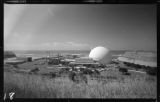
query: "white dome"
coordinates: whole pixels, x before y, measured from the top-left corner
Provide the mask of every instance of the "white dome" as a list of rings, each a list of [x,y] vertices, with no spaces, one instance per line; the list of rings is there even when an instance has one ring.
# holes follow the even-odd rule
[[[108,54],[109,51],[110,50],[104,47],[98,46],[99,47],[94,47],[96,48],[92,49],[89,55],[89,58],[93,58],[91,59],[98,61],[102,59]]]

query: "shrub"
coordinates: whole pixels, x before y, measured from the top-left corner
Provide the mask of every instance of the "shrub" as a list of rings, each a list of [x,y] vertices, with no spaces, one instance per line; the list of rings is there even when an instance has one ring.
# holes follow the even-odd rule
[[[56,73],[50,72],[50,74],[51,78],[55,78],[57,76]]]
[[[31,73],[37,73],[39,70],[39,68],[33,68],[35,69],[31,69],[30,72]]]
[[[146,71],[148,73],[146,74],[153,75],[157,75],[157,68],[151,68]]]
[[[130,75],[130,73],[126,72],[124,73],[122,74],[124,75]]]
[[[4,51],[4,59],[6,58],[10,58],[15,57],[17,56],[11,51]]]
[[[87,78],[84,74],[83,76],[83,73],[79,73],[71,72],[69,75],[69,79],[73,81],[74,82],[78,83],[83,82],[87,83]]]
[[[128,72],[128,69],[124,68],[119,68],[119,71],[124,73]]]

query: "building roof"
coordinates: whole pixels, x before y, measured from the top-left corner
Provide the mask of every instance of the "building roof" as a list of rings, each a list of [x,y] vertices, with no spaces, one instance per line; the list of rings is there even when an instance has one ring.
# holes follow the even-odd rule
[[[75,62],[71,62],[70,64],[98,64],[100,63],[96,62],[90,58],[77,58],[76,57]]]
[[[100,63],[88,63],[82,62],[84,63],[76,62],[72,62],[69,64],[91,64],[98,65]]]
[[[82,62],[87,63],[95,63],[95,61],[90,58],[82,57],[84,58],[77,58],[76,57],[75,62],[79,62],[84,63]]]

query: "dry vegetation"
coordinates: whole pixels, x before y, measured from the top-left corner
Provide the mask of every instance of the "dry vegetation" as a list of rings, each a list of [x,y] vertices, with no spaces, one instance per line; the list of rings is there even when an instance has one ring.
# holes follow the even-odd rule
[[[101,77],[96,80],[90,80],[89,78],[88,84],[82,83],[77,84],[68,79],[68,77],[54,78],[50,79],[46,77],[42,77],[37,75],[33,75],[17,73],[13,72],[4,72],[4,92],[7,93],[11,92],[15,92],[15,96],[13,97],[20,98],[156,98],[157,92],[156,76],[149,76],[145,74],[141,74],[133,73],[132,72],[130,76],[121,75],[118,71],[114,70],[109,70],[105,72],[100,73],[104,76],[102,77]],[[103,81],[101,80],[104,79]]]

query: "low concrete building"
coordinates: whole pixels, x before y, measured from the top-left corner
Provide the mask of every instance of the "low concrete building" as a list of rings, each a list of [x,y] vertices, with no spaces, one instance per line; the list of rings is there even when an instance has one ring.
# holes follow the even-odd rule
[[[88,67],[94,67],[99,65],[100,63],[91,59],[92,58],[76,58],[74,62],[71,62],[68,64],[72,65],[76,65],[74,66],[81,65]]]

